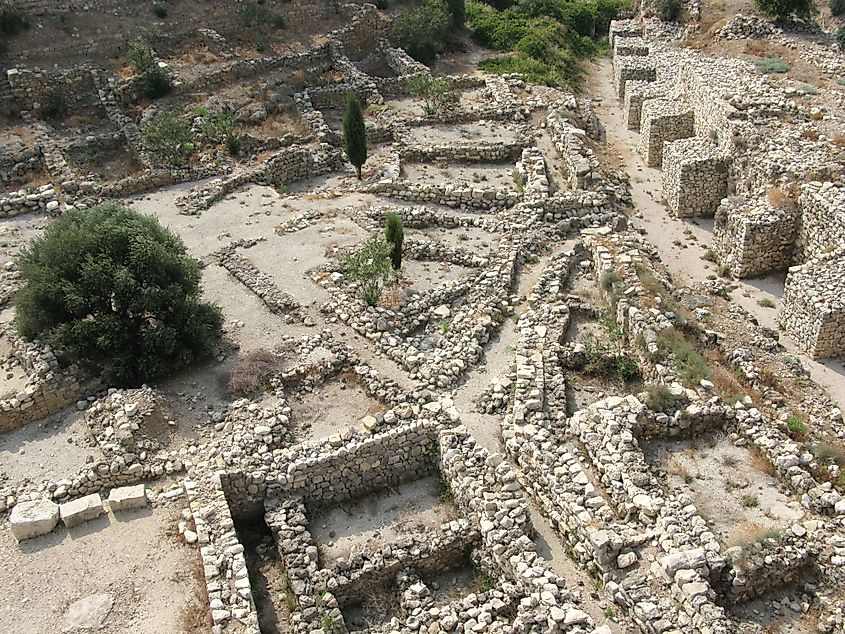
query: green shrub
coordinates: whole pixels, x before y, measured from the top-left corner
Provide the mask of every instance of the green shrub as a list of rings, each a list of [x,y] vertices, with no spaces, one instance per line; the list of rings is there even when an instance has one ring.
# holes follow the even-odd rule
[[[363,248],[346,256],[343,260],[341,267],[343,272],[349,280],[359,284],[361,298],[370,306],[375,306],[380,298],[383,286],[395,283],[396,277],[391,261],[391,255],[392,247],[385,241],[377,237],[371,239]]]
[[[845,25],[837,31],[836,35],[836,39],[840,47],[845,50]],[[845,85],[845,79],[841,79],[837,81],[841,85]]]
[[[262,2],[249,2],[237,6],[234,11],[234,17],[236,22],[242,27],[246,29],[260,27],[272,23],[275,17],[268,7]]]
[[[142,75],[153,68],[157,65],[154,51],[148,41],[142,37],[138,37],[130,46],[126,57],[129,64],[137,75]]]
[[[376,0],[375,3],[376,8],[380,10],[387,10],[388,8],[388,0]]]
[[[804,18],[810,18],[815,9],[813,0],[755,0],[757,8],[764,14],[783,20],[787,20],[793,17]]]
[[[230,110],[224,110],[219,113],[213,115],[207,114],[203,117],[203,124],[202,128],[203,134],[209,141],[219,144],[224,144],[230,155],[236,156],[240,153],[239,124],[235,118],[234,113]]]
[[[605,344],[591,336],[586,342],[586,363],[584,367],[585,373],[591,376],[599,376],[618,379],[627,383],[641,378],[641,372],[639,362],[637,358],[620,351],[611,346]]]
[[[659,411],[664,411],[672,407],[675,402],[675,398],[669,388],[664,385],[650,385],[646,390],[648,395],[647,400],[647,404],[652,410]]]
[[[810,450],[814,457],[820,462],[825,465],[830,465],[835,464],[842,468],[845,468],[845,447],[823,442],[811,445]]]
[[[279,30],[286,28],[286,23],[285,18],[279,14],[274,16],[273,21],[273,27]]]
[[[61,353],[102,374],[108,382],[122,386],[135,386],[165,377],[199,359],[209,357],[223,320],[218,308],[201,302],[199,263],[187,255],[183,242],[151,216],[145,216],[114,203],[107,203],[81,211],[69,211],[51,224],[42,237],[36,238],[19,258],[18,264],[25,284],[17,296],[15,322],[20,334],[27,338],[39,338]]]
[[[22,15],[18,9],[9,2],[3,2],[0,6],[0,33],[7,35],[14,35],[25,29],[29,28],[29,21]]]
[[[600,285],[605,291],[609,291],[613,290],[617,283],[618,283],[622,280],[617,273],[611,271],[603,274],[600,279]]]
[[[791,413],[786,419],[786,425],[789,432],[796,436],[803,436],[807,434],[808,428],[801,414],[797,413]]]
[[[400,46],[412,57],[419,62],[430,65],[443,48],[443,43],[449,34],[451,26],[451,19],[443,0],[427,0],[422,5],[406,13],[394,23],[393,32],[393,39]]]
[[[766,74],[780,74],[788,72],[790,69],[789,65],[781,58],[771,57],[766,59],[757,61],[755,64],[759,72]]]
[[[158,162],[164,166],[172,168],[182,167],[193,150],[193,136],[189,124],[169,113],[160,113],[151,119],[144,128],[142,134],[143,145],[148,153]]]
[[[774,301],[769,298],[764,298],[758,301],[758,305],[765,308],[775,308],[775,304]]]
[[[164,18],[168,15],[168,10],[166,6],[159,2],[155,2],[152,6],[153,13],[160,18]]]
[[[829,0],[829,7],[832,15],[839,16],[845,14],[845,0]]]
[[[67,116],[69,108],[66,96],[63,90],[57,87],[50,91],[44,98],[44,103],[42,107],[42,111],[45,117],[49,119],[60,119]]]
[[[466,18],[466,13],[465,0],[446,0],[448,10],[453,28],[458,29],[462,29],[464,26]]]
[[[460,97],[450,77],[437,78],[426,75],[419,75],[411,78],[407,85],[409,92],[414,96],[423,100],[423,110],[426,115],[432,115],[446,111],[459,103]]]
[[[156,64],[142,75],[140,79],[140,85],[144,95],[151,99],[159,98],[169,93],[172,89],[172,79],[170,73],[167,69]]]
[[[679,17],[682,5],[681,0],[656,0],[655,5],[656,13],[659,18],[664,21],[675,21]]]
[[[385,239],[391,246],[391,261],[393,269],[396,271],[401,270],[404,235],[404,229],[402,219],[396,214],[392,212],[387,214],[385,221]]]
[[[657,343],[659,351],[663,359],[667,361],[670,356],[674,358],[678,375],[682,382],[689,387],[697,387],[701,380],[709,377],[709,367],[704,359],[684,337],[680,332],[671,329],[658,334]]]
[[[0,57],[1,57],[5,56],[8,50],[8,43],[5,39],[1,38],[0,39]]]

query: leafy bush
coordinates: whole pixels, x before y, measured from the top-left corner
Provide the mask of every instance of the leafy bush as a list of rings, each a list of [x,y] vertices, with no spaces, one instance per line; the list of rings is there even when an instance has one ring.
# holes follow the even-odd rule
[[[68,115],[69,108],[66,96],[63,90],[57,87],[50,91],[44,98],[44,102],[42,109],[44,116],[50,119],[61,119]]]
[[[377,9],[382,10],[387,10],[388,8],[388,0],[375,0],[375,5]]]
[[[657,16],[664,21],[675,21],[679,16],[682,5],[680,0],[656,0],[655,5]]]
[[[357,179],[361,179],[361,169],[367,158],[367,144],[365,123],[362,108],[357,96],[353,91],[347,95],[347,102],[343,120],[343,134],[344,146],[348,159],[356,167]]]
[[[836,35],[836,39],[841,49],[845,50],[845,25],[837,31]],[[845,85],[845,80],[841,79],[837,82],[841,85]]]
[[[164,18],[168,15],[168,10],[166,6],[159,2],[155,2],[152,6],[153,13],[160,18]]]
[[[267,386],[271,378],[278,374],[283,365],[283,358],[267,350],[255,350],[238,360],[229,372],[226,390],[232,396],[246,397],[253,394],[263,387]]]
[[[134,386],[159,379],[211,354],[215,337],[219,336],[222,320],[219,308],[201,302],[199,265],[187,254],[183,242],[151,216],[145,216],[114,203],[106,203],[83,211],[75,210],[61,216],[20,255],[18,263],[25,285],[16,298],[16,327],[25,338],[40,338],[56,350],[103,374],[107,381],[123,386]]]
[[[795,413],[791,413],[786,419],[786,425],[789,432],[795,436],[803,436],[807,434],[808,428],[801,414]]]
[[[397,271],[401,269],[404,237],[404,228],[401,218],[396,214],[392,212],[387,214],[385,221],[385,239],[391,246],[391,261],[393,269]]]
[[[423,100],[423,110],[426,115],[432,115],[446,111],[459,103],[460,95],[454,87],[452,79],[447,77],[437,78],[426,75],[417,75],[408,81],[408,90],[414,96]]]
[[[587,340],[586,353],[587,358],[584,370],[587,374],[592,376],[613,377],[625,382],[630,382],[641,378],[639,362],[637,358],[615,349],[592,337]]]
[[[829,7],[832,15],[837,16],[845,14],[845,0],[829,0]]]
[[[172,79],[168,70],[162,66],[155,65],[143,74],[140,79],[140,83],[143,93],[149,98],[153,99],[158,98],[167,94],[172,90]]]
[[[464,27],[466,16],[465,0],[446,0],[449,13],[451,18],[452,26],[457,29],[461,29]]]
[[[391,255],[392,247],[385,241],[376,237],[368,242],[363,248],[344,257],[341,268],[348,279],[359,284],[361,297],[369,306],[375,306],[380,298],[383,286],[395,283],[396,276],[391,263]]]
[[[127,53],[127,61],[137,75],[142,75],[156,66],[155,54],[149,42],[144,37],[139,37],[131,44]]]
[[[647,400],[647,404],[652,410],[659,411],[664,411],[672,407],[676,400],[669,388],[664,385],[650,385],[646,391],[648,395]]]
[[[239,126],[234,114],[231,110],[224,110],[219,113],[213,115],[207,114],[203,117],[203,135],[212,142],[225,145],[229,153],[233,156],[238,156],[240,149],[240,143],[238,134]]]
[[[175,117],[169,113],[160,113],[152,118],[145,126],[142,133],[143,144],[145,148],[155,160],[167,167],[174,168],[182,167],[193,150],[193,137],[190,126],[184,121]]]
[[[787,20],[794,16],[800,18],[810,18],[815,9],[813,0],[755,0],[757,8],[764,14],[783,20]]]
[[[0,39],[0,57],[5,56],[8,50],[8,44],[6,40],[1,38]]]
[[[451,25],[451,19],[443,0],[427,0],[422,5],[406,13],[394,23],[393,32],[393,39],[400,46],[412,57],[423,64],[431,64],[443,47],[443,43],[449,34]]]
[[[761,73],[766,74],[778,73],[779,74],[788,72],[790,69],[789,65],[781,58],[771,57],[764,60],[757,61],[755,64],[757,68]]]
[[[682,382],[689,387],[696,387],[701,380],[709,377],[709,367],[704,359],[684,337],[680,332],[670,329],[658,335],[657,344],[663,359],[667,359],[670,355],[674,358],[678,375]]]
[[[3,2],[0,6],[0,33],[7,35],[14,35],[25,29],[29,28],[29,21],[22,15],[18,9],[9,2]]]
[[[845,468],[845,447],[823,442],[811,445],[810,450],[814,457],[820,462],[825,465],[837,465],[842,468]]]
[[[553,86],[564,85],[575,88],[584,74],[579,62],[579,58],[592,56],[600,50],[598,44],[591,38],[598,34],[606,33],[610,22],[622,8],[627,7],[627,0],[522,0],[500,11],[475,0],[467,2],[467,23],[474,40],[484,46],[513,54],[485,60],[479,66],[484,70],[501,73],[519,73],[529,81]]]

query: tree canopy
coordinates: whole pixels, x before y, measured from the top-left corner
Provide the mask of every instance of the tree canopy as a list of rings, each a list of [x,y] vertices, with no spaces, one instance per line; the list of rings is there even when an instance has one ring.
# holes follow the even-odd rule
[[[18,262],[25,284],[16,297],[16,325],[21,336],[42,339],[57,351],[102,374],[106,380],[120,386],[133,386],[160,379],[212,353],[214,340],[220,333],[222,318],[219,308],[201,301],[199,264],[188,255],[182,241],[155,219],[114,203],[106,203],[87,210],[71,211],[60,217],[19,256]]]

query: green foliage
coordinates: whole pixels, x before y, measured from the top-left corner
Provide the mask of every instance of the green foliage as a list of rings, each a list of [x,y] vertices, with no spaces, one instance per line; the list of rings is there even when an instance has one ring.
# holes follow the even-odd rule
[[[247,2],[236,7],[234,11],[234,17],[236,22],[243,28],[255,28],[272,22],[274,16],[268,7],[262,2]]]
[[[845,51],[845,25],[837,31],[836,35],[836,39],[840,47]],[[841,85],[845,85],[845,79],[841,79],[837,81]]]
[[[423,64],[431,64],[443,47],[443,43],[450,32],[452,20],[443,0],[426,0],[422,5],[409,11],[395,22],[393,28],[393,39],[400,46],[412,57]]]
[[[744,495],[742,498],[742,505],[747,508],[756,508],[759,504],[759,500],[756,495]]]
[[[385,239],[391,246],[391,262],[394,270],[401,270],[404,233],[404,229],[402,219],[396,214],[391,212],[387,214],[385,221]]]
[[[344,257],[341,267],[343,272],[348,279],[359,284],[361,297],[369,306],[375,306],[380,298],[383,286],[395,283],[398,273],[394,271],[391,262],[391,255],[392,247],[385,241],[376,237],[368,242],[363,248]]]
[[[804,18],[810,18],[815,9],[814,0],[755,0],[757,8],[764,14],[783,20],[787,20],[793,17]]]
[[[222,318],[218,308],[201,302],[199,263],[187,255],[183,242],[151,216],[145,216],[114,203],[107,203],[82,211],[71,211],[61,216],[20,255],[18,263],[25,285],[16,298],[16,327],[25,338],[40,338],[56,350],[102,373],[108,382],[123,386],[135,386],[162,378],[212,353],[214,338],[220,334]]]
[[[641,377],[639,362],[637,358],[615,349],[593,337],[589,337],[586,346],[587,361],[583,370],[589,375],[615,378],[625,382],[635,381]]]
[[[664,385],[650,385],[646,390],[648,395],[647,404],[652,410],[659,411],[664,411],[673,406],[675,399],[670,389]]]
[[[603,274],[600,279],[600,284],[602,288],[606,291],[610,291],[614,289],[615,285],[621,281],[619,275],[616,273],[611,271]]]
[[[166,17],[168,13],[168,9],[164,4],[159,2],[155,2],[152,6],[153,13],[158,17],[162,19]]]
[[[845,447],[823,442],[811,445],[810,450],[814,457],[820,462],[825,465],[830,465],[835,464],[842,468],[845,468]]]
[[[466,18],[466,11],[465,0],[446,0],[447,5],[453,28],[457,29],[461,29],[464,27]]]
[[[203,135],[213,143],[224,144],[231,155],[235,156],[239,153],[240,145],[238,134],[239,126],[233,112],[227,109],[213,115],[206,115],[203,119]]]
[[[675,21],[679,16],[681,10],[682,4],[680,0],[656,0],[655,5],[657,16],[664,21]]]
[[[387,10],[388,8],[388,0],[375,0],[375,5],[377,9],[382,10]]]
[[[765,308],[775,308],[775,304],[774,301],[769,298],[764,298],[758,301],[758,305]]]
[[[788,72],[790,69],[789,65],[781,58],[771,57],[766,59],[757,61],[755,64],[759,72],[766,74],[771,74],[775,73],[780,74]]]
[[[68,115],[69,107],[64,91],[60,87],[56,87],[45,95],[42,109],[43,115],[49,119],[61,119]]]
[[[467,5],[468,26],[473,38],[481,45],[511,54],[484,60],[479,67],[490,72],[507,73],[519,73],[529,81],[554,86],[563,85],[575,88],[584,74],[578,59],[596,55],[601,49],[593,37],[606,33],[610,22],[627,4],[627,0],[520,0],[508,8],[498,11],[476,0],[470,0]]]
[[[0,6],[0,33],[7,35],[14,35],[25,29],[29,28],[29,22],[11,2],[3,2]]]
[[[8,51],[8,43],[5,39],[1,38],[0,39],[0,57],[1,57],[5,56]]]
[[[704,359],[684,337],[680,332],[670,329],[658,335],[657,343],[661,356],[665,361],[670,355],[674,358],[678,375],[682,382],[689,387],[696,387],[701,380],[709,377],[709,367]]]
[[[788,431],[795,436],[805,436],[808,432],[808,428],[801,414],[792,412],[786,419],[786,423]]]
[[[183,167],[193,148],[193,137],[189,124],[183,120],[175,117],[169,113],[160,113],[152,118],[143,129],[142,138],[144,147],[154,159],[166,167],[174,168]]]
[[[167,94],[172,90],[172,79],[170,73],[166,68],[155,65],[141,76],[140,83],[143,93],[149,98],[153,99],[158,98]]]
[[[409,92],[414,96],[423,100],[423,110],[426,115],[432,115],[446,111],[459,103],[460,97],[451,78],[447,77],[438,78],[427,75],[419,75],[411,78],[407,85]]]
[[[358,179],[361,180],[361,169],[367,158],[367,144],[365,123],[361,105],[355,93],[350,92],[347,97],[347,102],[343,120],[343,135],[344,147],[350,162],[355,166]]]
[[[829,0],[829,7],[832,15],[836,16],[840,16],[845,14],[845,0]]]
[[[137,75],[141,75],[152,69],[156,64],[155,55],[151,45],[145,38],[139,36],[130,46],[127,55],[127,61]]]

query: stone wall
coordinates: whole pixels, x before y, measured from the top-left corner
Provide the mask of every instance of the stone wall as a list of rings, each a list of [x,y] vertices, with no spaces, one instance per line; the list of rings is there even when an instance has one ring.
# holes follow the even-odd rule
[[[692,109],[683,102],[672,99],[655,98],[645,100],[642,105],[640,127],[641,132],[637,150],[645,163],[650,167],[661,167],[663,160],[664,143],[678,140],[693,136],[694,132],[694,117]]]
[[[91,73],[91,67],[83,65],[57,71],[43,71],[38,69],[22,68],[9,68],[6,73],[14,98],[25,110],[36,109],[36,103],[43,107],[46,99],[54,92],[60,92],[65,99],[70,109],[74,109],[96,103],[96,92]]]
[[[623,108],[624,108],[626,124],[629,130],[637,130],[640,128],[641,116],[641,110],[643,102],[648,99],[661,98],[668,97],[671,88],[664,82],[658,81],[651,81],[631,80],[626,83],[626,89]]]
[[[728,197],[722,201],[715,215],[711,248],[719,263],[728,266],[732,274],[739,278],[752,277],[787,268],[791,264],[796,231],[797,214],[789,208],[774,208],[763,198]]]
[[[816,181],[802,184],[799,199],[799,211],[794,261],[799,263],[834,250],[845,248],[845,185],[828,182],[823,183]]]
[[[671,212],[677,217],[712,217],[720,202],[727,195],[728,157],[721,152],[715,144],[700,137],[691,137],[665,143],[663,147],[663,174],[662,181],[663,197],[667,202]]]
[[[786,279],[778,318],[780,326],[789,333],[801,349],[814,358],[837,357],[845,356],[845,249],[811,259],[801,265],[790,268]]]

